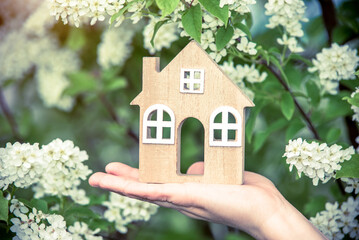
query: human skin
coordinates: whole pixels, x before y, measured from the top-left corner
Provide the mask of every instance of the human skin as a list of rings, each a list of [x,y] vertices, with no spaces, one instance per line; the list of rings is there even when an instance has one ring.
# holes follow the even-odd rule
[[[121,194],[122,195],[154,203],[160,206],[174,209],[190,217],[207,221],[219,223],[243,230],[257,239],[274,239],[278,240],[285,239],[301,240],[308,239],[326,239],[304,216],[285,199],[270,180],[256,173],[244,171],[244,185],[238,185],[208,184],[196,183],[179,183],[153,184],[143,183],[139,182],[139,174],[138,169],[116,162],[106,165],[106,173],[98,172],[93,174],[89,180],[90,185],[94,187],[98,187]],[[191,166],[187,173],[192,174],[198,174],[203,172],[203,163],[199,162]]]

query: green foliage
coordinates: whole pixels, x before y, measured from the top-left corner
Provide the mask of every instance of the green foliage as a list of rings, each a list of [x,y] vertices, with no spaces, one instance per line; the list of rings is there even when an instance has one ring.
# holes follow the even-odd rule
[[[296,118],[291,121],[286,131],[286,135],[285,136],[286,142],[287,142],[295,136],[299,131],[305,127],[305,125],[300,119]]]
[[[202,24],[202,12],[201,7],[198,3],[197,5],[193,6],[187,10],[186,10],[182,16],[182,24],[185,31],[194,39],[198,42],[200,43],[201,42]]]
[[[150,42],[153,48],[154,46],[154,41],[156,34],[162,25],[166,24],[167,21],[165,19],[164,21],[160,21],[156,23],[154,27],[154,31],[151,39]]]
[[[235,27],[241,30],[248,36],[249,40],[252,40],[252,36],[250,31],[248,27],[244,24],[240,22],[236,22],[235,24],[234,22],[234,27]]]
[[[355,93],[357,94],[353,94],[355,95],[352,97],[347,96],[342,99],[345,100],[350,104],[354,106],[359,107],[359,93]]]
[[[287,93],[283,93],[281,100],[281,109],[283,114],[287,120],[290,120],[292,117],[294,113],[295,107],[295,105],[292,97],[291,94],[286,92]]]
[[[234,31],[232,27],[230,26],[227,27],[227,28],[223,26],[224,27],[219,28],[216,34],[215,39],[216,47],[218,51],[223,49],[231,39],[233,35]]]
[[[336,178],[348,177],[353,178],[359,178],[359,170],[358,172],[359,166],[359,154],[355,154],[353,155],[352,155],[351,159],[347,161],[345,161],[341,164],[341,168],[340,170],[336,172]]]
[[[324,210],[325,210],[325,204],[328,200],[326,196],[316,196],[314,197],[313,197],[305,204],[304,209],[304,214],[305,214],[310,217],[314,217],[316,213],[321,211]]]
[[[271,124],[266,130],[258,132],[255,136],[253,146],[254,146],[254,150],[252,151],[256,152],[261,148],[271,133],[272,133],[279,130],[288,124],[286,120],[281,118]]]
[[[83,71],[78,71],[80,72],[75,72],[69,75],[69,78],[71,82],[70,86],[64,91],[64,95],[74,96],[82,93],[95,91],[97,89],[97,85],[96,78],[91,75],[90,73]]]
[[[223,6],[223,8],[220,8],[219,5],[219,1],[217,0],[199,0],[200,4],[210,13],[219,19],[227,26],[229,14],[228,5]]]
[[[4,196],[2,191],[0,191],[0,221],[6,221],[7,223],[8,219],[8,211],[9,213],[8,201]]]
[[[341,129],[337,128],[331,128],[328,132],[326,138],[326,142],[330,144],[336,142],[339,138],[341,135]]]
[[[76,51],[82,49],[86,43],[86,37],[83,29],[77,28],[71,28],[69,35],[66,40],[66,46],[67,46],[71,49]]]
[[[158,7],[162,10],[162,17],[166,16],[172,13],[178,5],[180,0],[156,0],[156,3]]]
[[[311,104],[313,107],[317,107],[320,102],[320,91],[316,83],[312,81],[308,81],[306,84],[306,88],[308,97],[310,98]]]

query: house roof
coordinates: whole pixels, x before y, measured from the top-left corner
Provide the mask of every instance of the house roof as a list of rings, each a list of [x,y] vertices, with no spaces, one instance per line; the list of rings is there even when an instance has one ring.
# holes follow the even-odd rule
[[[166,72],[175,64],[186,65],[187,69],[190,63],[180,61],[184,56],[188,56],[190,58],[196,58],[198,63],[198,58],[203,59],[203,64],[212,65],[211,68],[215,68],[219,70],[224,77],[224,80],[232,86],[237,91],[239,95],[243,96],[244,102],[244,107],[252,107],[255,105],[244,92],[228,77],[218,65],[196,41],[192,40],[192,41],[188,43],[164,69],[160,70],[159,67],[159,57],[145,57],[143,60],[143,83],[142,92],[140,93],[132,100],[131,105],[141,105],[141,102],[145,101],[143,94],[146,90],[146,84],[155,84],[156,79],[150,79],[147,77],[145,77],[146,71],[150,71],[160,74]],[[198,64],[191,67],[199,68]],[[169,82],[173,79],[168,79]]]

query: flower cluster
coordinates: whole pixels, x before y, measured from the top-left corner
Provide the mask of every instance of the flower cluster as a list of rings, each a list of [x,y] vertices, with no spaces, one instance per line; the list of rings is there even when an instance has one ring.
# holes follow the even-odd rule
[[[41,98],[46,106],[51,107],[56,107],[63,110],[71,110],[74,101],[71,97],[63,95],[63,91],[68,87],[69,81],[66,75],[72,71],[78,70],[80,64],[77,55],[72,51],[66,48],[60,47],[56,37],[50,33],[49,29],[56,23],[49,13],[45,2],[40,5],[39,4],[32,8],[33,12],[29,12],[27,16],[22,19],[21,24],[16,26],[7,28],[8,25],[0,26],[1,37],[0,46],[0,55],[5,57],[0,58],[0,83],[9,79],[18,80],[23,78],[30,72],[35,71],[35,78],[38,82],[37,89]],[[13,2],[10,0],[4,0],[4,2]],[[4,7],[10,7],[13,3],[10,5]]]
[[[233,62],[224,62],[221,66],[222,70],[226,73],[228,77],[236,83],[252,100],[254,98],[254,94],[250,89],[246,88],[244,81],[245,80],[250,83],[258,83],[263,82],[266,78],[268,73],[264,72],[260,73],[255,67],[254,63],[250,66],[246,64],[244,66],[240,65],[234,66]]]
[[[127,229],[126,225],[134,221],[148,221],[151,216],[157,212],[158,206],[150,203],[122,196],[118,194],[110,192],[109,201],[102,202],[105,207],[109,208],[105,211],[104,216],[107,220],[114,223],[117,230],[122,233],[126,233]]]
[[[10,211],[16,216],[10,220],[13,224],[10,229],[12,232],[16,233],[16,237],[13,238],[16,240],[29,240],[38,239],[67,240],[72,240],[71,234],[66,229],[66,223],[61,215],[51,214],[45,214],[41,211],[39,211],[34,207],[30,213],[29,209],[16,199],[11,199]]]
[[[285,30],[282,38],[277,40],[279,44],[288,46],[289,50],[293,52],[300,52],[304,50],[298,45],[296,37],[301,37],[305,34],[302,29],[301,22],[305,22],[309,20],[304,16],[305,14],[306,6],[302,0],[293,0],[289,1],[283,0],[269,0],[265,5],[266,10],[265,13],[266,15],[271,16],[269,20],[269,24],[266,25],[267,27],[272,29],[278,26],[282,26]]]
[[[74,146],[73,142],[69,140],[63,141],[59,139],[55,139],[50,144],[42,146],[43,155],[46,162],[46,169],[41,176],[39,181],[33,188],[36,198],[40,198],[46,195],[59,196],[70,196],[73,200],[79,204],[88,204],[89,200],[86,196],[85,191],[78,188],[82,180],[85,180],[88,175],[92,172],[83,162],[89,159],[87,153]]]
[[[43,158],[40,150],[38,144],[31,145],[27,143],[23,145],[17,142],[13,144],[7,142],[6,148],[0,148],[0,189],[4,190],[8,188],[9,184],[13,184],[17,187],[21,188],[25,188],[39,181],[39,177],[44,169],[45,162]]]
[[[143,31],[144,43],[144,47],[152,54],[153,54],[157,51],[159,51],[163,48],[168,48],[170,47],[172,42],[176,41],[178,38],[178,23],[172,22],[168,23],[164,25],[159,29],[158,30],[154,39],[154,46],[151,45],[151,40],[154,33],[154,29],[156,24],[161,19],[158,17],[151,17],[149,22],[146,26]]]
[[[350,159],[352,154],[354,154],[354,148],[352,147],[342,150],[341,146],[335,144],[329,147],[326,143],[320,144],[316,142],[308,143],[305,139],[304,141],[300,138],[294,140],[290,140],[288,145],[286,147],[283,157],[287,157],[286,161],[289,166],[290,171],[292,171],[294,165],[297,169],[300,178],[302,172],[308,177],[313,179],[313,185],[317,186],[320,179],[324,183],[326,182],[335,175],[335,171],[342,169],[340,163]]]
[[[318,71],[319,75],[320,82],[326,92],[330,94],[336,94],[338,89],[339,81],[342,80],[355,79],[355,70],[359,64],[359,56],[357,56],[357,49],[352,49],[347,45],[340,46],[334,42],[330,48],[324,48],[320,53],[316,54],[316,56],[312,61],[314,66],[308,69],[310,72],[314,72]]]
[[[353,239],[359,239],[359,223],[356,218],[359,214],[359,198],[354,199],[353,197],[349,197],[346,201],[342,203],[340,207],[337,201],[333,204],[327,202],[325,206],[326,210],[317,213],[315,217],[310,218],[310,220],[328,239],[332,239],[336,240],[343,239],[346,235]]]
[[[86,196],[85,191],[77,188],[81,183],[80,179],[84,180],[91,172],[83,162],[88,159],[87,153],[74,146],[73,142],[68,140],[64,141],[57,139],[47,145],[43,145],[41,150],[37,144],[31,145],[27,143],[21,144],[17,142],[14,144],[7,143],[6,148],[0,148],[0,189],[6,189],[9,184],[13,184],[17,187],[25,188],[32,185],[35,192],[35,197],[41,197],[45,195],[58,195],[69,196],[76,202],[80,204],[87,204],[89,200]]]
[[[60,0],[48,0],[51,15],[55,16],[57,20],[61,18],[64,24],[70,24],[74,25],[78,27],[84,23],[89,23],[93,25],[98,21],[103,21],[107,18],[112,17],[113,15],[121,10],[129,14],[129,18],[134,22],[132,23],[137,23],[142,17],[141,11],[145,6],[146,1],[126,0],[85,0],[81,1],[73,0],[66,1]],[[124,19],[124,15],[120,15],[116,20],[118,27]]]
[[[121,67],[131,54],[132,50],[131,41],[135,33],[134,29],[129,27],[129,25],[124,23],[120,27],[116,28],[110,28],[106,30],[102,33],[101,40],[100,44],[98,45],[97,52],[97,62],[103,69],[107,69],[113,66]]]
[[[99,228],[94,230],[91,230],[86,223],[76,221],[72,226],[68,227],[68,230],[71,234],[72,232],[72,240],[101,240],[104,239],[100,236],[95,236],[100,230]]]

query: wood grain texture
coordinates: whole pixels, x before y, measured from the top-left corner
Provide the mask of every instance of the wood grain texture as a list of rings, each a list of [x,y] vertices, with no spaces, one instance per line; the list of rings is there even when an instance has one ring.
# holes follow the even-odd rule
[[[143,57],[143,77],[142,92],[130,104],[140,106],[140,129],[139,158],[140,181],[149,183],[188,182],[194,182],[224,184],[242,184],[244,167],[244,137],[245,123],[244,108],[255,106],[252,102],[223,72],[219,67],[196,42],[192,41],[160,72],[159,67],[159,58],[153,57]],[[181,127],[184,121],[190,117],[198,119],[204,127],[204,175],[188,175],[180,174],[180,159]],[[234,108],[241,114],[242,130],[242,143],[241,147],[229,147],[209,146],[209,134],[210,116],[213,111],[220,106],[229,106]],[[163,104],[171,108],[175,115],[175,143],[170,145],[150,144],[142,143],[143,115],[147,108],[155,104]],[[204,92],[200,94],[180,93],[180,78],[181,68],[192,69],[204,69]]]

